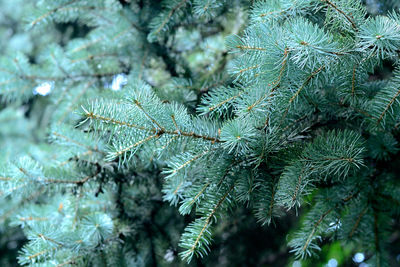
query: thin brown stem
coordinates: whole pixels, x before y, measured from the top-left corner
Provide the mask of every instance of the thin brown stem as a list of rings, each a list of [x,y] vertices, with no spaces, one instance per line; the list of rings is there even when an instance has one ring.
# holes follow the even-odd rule
[[[289,101],[289,105],[286,109],[283,116],[282,115],[281,124],[287,115],[290,107],[290,104],[298,97],[300,93],[311,80],[320,72],[324,69],[325,69],[325,65],[323,65],[310,74],[300,87],[290,99]]]
[[[160,25],[155,31],[154,33],[157,34],[163,29],[175,12],[184,5],[187,1],[188,0],[183,0],[180,2],[175,6],[171,9],[167,16]]]
[[[135,99],[134,102],[139,109],[144,113],[147,118],[161,130],[161,132],[165,132],[165,128],[162,126],[151,116],[146,111],[141,105],[139,101]]]
[[[334,9],[345,17],[348,22],[349,22],[355,31],[358,31],[358,29],[355,23],[351,17],[351,16],[347,14],[342,10],[337,7],[334,3],[329,0],[320,0],[324,2],[325,2]]]
[[[330,209],[326,211],[326,212],[322,214],[318,220],[314,225],[312,230],[307,239],[304,245],[301,250],[304,252],[306,250],[310,243],[317,229],[317,228],[327,215],[335,209],[331,208]]]
[[[248,46],[237,45],[236,48],[243,50],[252,50],[261,51],[265,51],[268,49],[260,47]]]
[[[111,118],[106,117],[99,115],[97,115],[92,112],[85,111],[85,115],[89,118],[112,123],[114,124],[128,127],[146,131],[154,133],[158,133],[159,135],[166,134],[182,136],[190,137],[194,138],[201,139],[215,143],[216,142],[217,143],[222,142],[220,139],[213,137],[203,135],[192,132],[178,132],[177,130],[173,131],[167,130],[162,131],[158,131],[155,129],[148,128],[141,126],[121,121]]]
[[[200,240],[211,221],[211,220],[215,213],[225,200],[228,196],[230,192],[234,189],[235,183],[233,183],[226,193],[223,196],[218,202],[216,205],[207,217],[205,221],[204,225],[196,239],[189,252],[190,253],[194,252]]]
[[[396,99],[400,94],[400,89],[399,89],[387,105],[377,120],[377,124],[379,124],[382,120],[387,111],[388,111],[395,101]]]
[[[348,237],[351,239],[359,225],[360,222],[362,218],[367,211],[368,210],[368,206],[366,206],[361,212],[358,216],[356,221]]]
[[[354,65],[353,69],[352,78],[352,95],[354,99],[355,96],[355,83],[356,73],[356,69],[357,65]]]

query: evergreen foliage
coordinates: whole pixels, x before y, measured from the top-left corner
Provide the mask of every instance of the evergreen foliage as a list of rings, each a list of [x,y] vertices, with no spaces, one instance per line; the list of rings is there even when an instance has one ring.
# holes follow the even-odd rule
[[[397,1],[386,1],[378,13],[358,0],[292,0],[226,1],[198,0],[129,1],[99,0],[15,1],[22,6],[14,15],[9,1],[3,0],[0,5],[4,18],[0,16],[1,32],[12,19],[17,22],[8,42],[0,42],[3,53],[0,58],[0,230],[5,232],[16,226],[22,229],[27,241],[19,251],[18,264],[34,266],[118,266],[185,265],[209,254],[218,225],[240,207],[250,210],[260,224],[271,227],[294,211],[304,215],[298,228],[289,235],[287,245],[297,259],[317,256],[324,241],[338,240],[365,252],[370,266],[388,266],[392,264],[389,236],[399,227],[400,197],[397,161],[400,119],[400,16]],[[377,70],[387,75],[376,80]],[[178,253],[173,246],[179,243]]]

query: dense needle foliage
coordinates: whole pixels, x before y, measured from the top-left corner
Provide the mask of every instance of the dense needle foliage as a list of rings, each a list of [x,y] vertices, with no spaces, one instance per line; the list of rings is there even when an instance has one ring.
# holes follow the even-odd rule
[[[16,257],[20,265],[39,266],[135,266],[202,265],[219,266],[287,264],[286,252],[290,251],[293,258],[305,261],[319,257],[323,245],[338,244],[347,252],[363,251],[369,266],[389,266],[395,264],[399,246],[400,183],[399,179],[400,97],[400,15],[398,1],[320,0],[159,0],[65,0],[15,1],[1,0],[0,5],[0,82],[0,229],[6,240],[14,240],[10,250],[22,244]],[[267,228],[285,245],[264,239],[264,247],[270,242],[274,257],[244,258],[255,244],[234,239],[234,230],[245,238],[257,230],[262,238]],[[249,216],[258,221],[259,226],[255,227]]]

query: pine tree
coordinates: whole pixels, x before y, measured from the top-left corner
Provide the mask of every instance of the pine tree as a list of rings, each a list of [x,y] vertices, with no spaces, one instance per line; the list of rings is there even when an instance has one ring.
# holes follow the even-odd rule
[[[216,228],[240,207],[252,212],[261,225],[271,227],[292,212],[303,214],[299,227],[289,234],[287,245],[297,259],[317,257],[323,243],[336,241],[365,252],[370,266],[388,266],[392,264],[391,236],[399,225],[400,197],[397,162],[400,119],[400,18],[397,1],[387,1],[377,10],[375,2],[367,6],[358,0],[271,0],[265,1],[171,0],[155,1],[73,0],[9,1],[0,1],[2,13],[0,30],[8,34],[8,41],[0,43],[3,53],[0,59],[0,202],[2,232],[20,226],[27,240],[18,254],[18,264],[34,266],[123,266],[184,265],[209,254]],[[173,246],[179,233],[179,260]],[[21,5],[16,14],[13,5]]]

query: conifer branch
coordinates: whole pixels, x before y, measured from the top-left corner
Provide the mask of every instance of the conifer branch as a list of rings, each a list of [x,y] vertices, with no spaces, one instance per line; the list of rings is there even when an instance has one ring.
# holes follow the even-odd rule
[[[220,139],[191,132],[172,131],[167,130],[159,131],[153,128],[152,129],[137,125],[128,123],[123,121],[121,121],[111,118],[95,114],[84,109],[85,115],[89,118],[111,123],[116,125],[125,126],[129,128],[133,128],[150,132],[154,133],[158,133],[158,135],[166,134],[182,136],[190,137],[218,143],[222,141]]]
[[[356,196],[358,193],[354,194],[352,194],[348,196],[347,197],[342,199],[342,202],[337,203],[334,207],[329,209],[321,215],[319,219],[314,225],[312,233],[308,239],[307,239],[308,241],[305,246],[302,247],[305,248],[308,246],[308,245],[311,239],[311,236],[315,233],[316,229],[321,222],[322,222],[325,217],[335,209],[339,207],[341,205],[343,205],[343,203],[347,202]],[[302,250],[305,251],[305,249]]]
[[[386,113],[394,103],[399,95],[400,95],[400,89],[398,89],[396,93],[391,99],[387,105],[382,112],[377,120],[377,124],[379,124],[383,118]]]
[[[77,263],[75,263],[76,259],[82,258],[84,256],[79,256],[77,257],[76,257],[60,264],[59,264],[54,267],[62,267],[66,265],[73,265]]]
[[[334,51],[324,50],[324,49],[317,46],[311,45],[310,43],[303,41],[300,42],[301,45],[310,47],[318,51],[320,51],[326,54],[327,54],[338,56],[342,56],[347,54],[343,52],[338,52]]]
[[[269,204],[268,218],[271,218],[269,221],[270,224],[272,218],[273,213],[273,209],[275,202],[276,187],[274,184],[272,187],[271,195],[270,206]]]
[[[130,150],[143,144],[149,141],[154,138],[158,137],[160,135],[156,134],[155,135],[151,135],[143,139],[138,141],[135,143],[117,151],[117,152],[112,153],[113,156],[119,156],[124,154]]]
[[[66,3],[62,6],[57,7],[42,15],[30,23],[31,27],[33,27],[40,22],[50,16],[56,12],[61,10],[69,8],[66,6],[68,6],[76,2],[78,2],[78,0],[73,0]]]
[[[85,49],[102,41],[105,37],[103,36],[104,37],[99,37],[95,39],[90,42],[84,44],[78,47],[74,48],[71,52],[71,54],[76,53]]]
[[[27,221],[46,221],[50,219],[46,217],[34,217],[30,216],[28,217],[20,217],[17,219],[24,222]]]
[[[101,171],[97,171],[94,175],[88,175],[85,177],[79,180],[75,181],[66,180],[50,179],[45,179],[42,181],[46,183],[65,184],[69,184],[82,185],[91,179],[95,178],[100,172]]]
[[[255,69],[259,67],[259,64],[256,64],[256,65],[244,68],[239,70],[238,72],[241,74],[241,73],[249,71]]]
[[[355,23],[351,17],[351,16],[347,14],[342,10],[337,7],[334,3],[329,0],[322,0],[320,1],[325,2],[339,13],[343,15],[345,18],[351,25],[355,31],[358,31],[358,29]]]
[[[163,150],[168,147],[169,143],[170,144],[178,138],[179,138],[179,135],[175,135],[167,141],[161,148],[161,150]]]
[[[45,191],[45,187],[44,189],[43,187],[36,191],[32,194],[27,197],[24,198],[20,201],[19,202],[16,207],[13,208],[19,208],[17,207],[21,206],[27,202],[32,201],[30,200],[34,199],[40,195]],[[4,222],[14,211],[15,213],[15,209],[11,209],[1,215],[0,218],[0,222]],[[2,195],[1,191],[0,193],[0,197]]]
[[[248,46],[240,45],[238,45],[235,47],[241,50],[248,50],[263,51],[267,51],[267,49],[262,47]]]
[[[281,64],[282,65],[280,69],[279,74],[276,80],[272,82],[272,85],[274,85],[274,87],[272,87],[271,91],[266,93],[255,102],[246,109],[249,111],[259,104],[260,104],[269,94],[271,98],[274,94],[274,91],[278,88],[279,88],[281,81],[282,78],[287,65],[287,62],[289,53],[289,49],[286,47],[284,51],[284,58]],[[271,85],[269,84],[268,84],[269,86]]]
[[[44,240],[46,240],[51,242],[61,247],[62,245],[63,247],[63,244],[53,239],[42,234],[38,234],[38,237]]]
[[[193,162],[202,157],[211,151],[209,150],[207,150],[194,156],[190,159],[178,166],[171,171],[171,175],[175,174],[176,173],[180,170],[184,168]]]
[[[313,225],[310,233],[308,234],[304,244],[302,245],[300,249],[296,254],[304,255],[304,254],[312,241],[312,240],[314,236],[317,232],[318,228],[324,220],[331,212],[344,205],[344,204],[352,199],[358,195],[359,191],[356,192],[351,194],[341,199],[341,201],[337,203],[337,204],[325,211]],[[291,250],[294,251],[296,250]]]
[[[34,254],[27,257],[28,260],[32,260],[50,251],[58,249],[56,248],[58,247],[54,247],[50,249],[46,249],[38,252]]]
[[[83,73],[74,75],[64,76],[47,76],[31,75],[27,75],[21,72],[22,73],[16,73],[3,68],[0,68],[0,72],[4,72],[20,78],[21,79],[31,80],[34,81],[39,80],[56,81],[70,79],[70,78],[74,79],[83,78],[91,78],[89,77],[95,78],[99,78],[103,77],[112,76],[116,74],[115,72],[103,73]],[[15,88],[18,89],[20,88]]]
[[[360,114],[366,116],[364,117],[368,117],[372,119],[375,117],[373,116],[364,110],[362,110],[360,109],[349,105],[341,102],[337,102],[339,103],[330,103],[330,105],[334,105],[335,104],[342,107],[349,108]]]
[[[201,88],[200,91],[201,93],[205,93],[209,91],[210,89],[220,85],[224,83],[225,82],[221,80],[216,82],[215,82],[206,86]]]
[[[229,164],[229,165],[226,169],[223,176],[221,178],[217,184],[217,187],[219,187],[226,178],[231,170],[232,170],[232,168],[237,162],[238,164],[239,165],[245,161],[241,160],[242,161],[238,162],[236,160]]]
[[[255,101],[254,103],[247,107],[247,111],[250,111],[255,107],[260,104],[263,100],[269,96],[269,98],[272,98],[276,89],[280,87],[280,81],[273,87],[272,87],[270,91],[268,91]],[[274,85],[274,82],[273,83]],[[269,85],[270,87],[270,84]]]
[[[312,230],[307,239],[305,243],[301,249],[301,252],[304,253],[308,247],[314,235],[317,230],[318,227],[325,218],[331,212],[335,209],[331,208],[329,209],[321,215],[317,222],[314,224]]]
[[[296,120],[292,123],[286,126],[283,130],[284,131],[288,130],[289,128],[295,125],[296,125],[300,122],[304,120],[309,116],[305,115]]]
[[[180,131],[175,119],[175,117],[172,113],[171,118],[176,129],[179,134],[180,132]]]
[[[156,29],[154,33],[157,34],[163,29],[170,19],[178,9],[179,9],[188,1],[186,0],[182,0],[175,6],[171,9],[166,17],[162,22],[158,28]]]
[[[381,225],[397,215],[399,206],[393,163],[399,149],[394,129],[399,129],[400,90],[398,70],[389,69],[394,78],[375,81],[368,76],[386,59],[396,61],[400,55],[400,16],[397,12],[372,16],[362,0],[291,0],[251,1],[251,7],[241,1],[193,0],[162,0],[161,7],[150,1],[112,0],[42,0],[23,6],[21,17],[35,15],[27,24],[32,29],[50,27],[38,38],[29,32],[19,36],[19,26],[10,35],[18,45],[10,47],[9,42],[0,42],[4,52],[0,60],[0,147],[6,154],[0,156],[0,195],[4,208],[0,220],[0,229],[10,223],[26,229],[27,242],[18,258],[20,264],[65,266],[83,264],[96,265],[98,259],[111,264],[141,262],[145,265],[156,265],[165,260],[155,255],[162,245],[158,237],[168,239],[182,223],[156,219],[158,214],[169,215],[161,199],[178,206],[182,216],[195,211],[198,217],[186,227],[179,245],[184,251],[178,254],[189,262],[195,257],[208,255],[214,234],[213,228],[222,213],[237,204],[251,206],[258,221],[267,225],[290,208],[298,209],[305,202],[311,202],[312,208],[289,244],[298,257],[314,256],[324,236],[341,239],[352,239],[368,256],[375,252],[373,259],[377,266],[388,265],[385,258],[390,224]],[[373,201],[366,180],[372,175],[386,179],[374,179],[374,186],[382,191]],[[73,111],[78,103],[90,101],[77,126]],[[61,43],[46,44],[43,40],[50,40],[62,33]],[[146,235],[129,235],[130,229],[145,229]],[[127,253],[136,236],[141,238],[134,244],[135,256]],[[231,64],[225,65],[228,52],[234,52]],[[0,18],[8,12],[0,0]],[[229,28],[224,21],[231,17],[237,19]],[[225,41],[228,51],[221,45],[227,33],[233,35]],[[235,36],[245,27],[242,37]],[[249,9],[249,20],[243,18]],[[157,57],[166,64],[157,64]],[[162,186],[162,195],[155,193]],[[51,124],[50,130],[40,129]],[[193,55],[184,51],[198,51]],[[15,159],[14,153],[23,154]]]
[[[348,236],[349,238],[353,238],[352,237],[357,229],[362,218],[367,211],[368,210],[368,206],[366,206],[361,212],[358,216],[356,221],[350,232]]]
[[[261,103],[268,95],[272,95],[272,89],[271,92],[268,92],[264,94],[254,102],[254,103],[247,107],[247,111],[249,111],[249,112],[255,107]]]
[[[94,175],[89,175],[81,179],[76,181],[70,180],[63,180],[40,177],[37,177],[37,182],[47,183],[51,183],[70,184],[82,185],[85,183],[89,180],[97,176],[100,172],[100,170],[97,170]],[[18,170],[20,170],[25,176],[30,177],[30,176],[29,172],[25,169],[21,167],[19,167]],[[29,184],[27,183],[23,185],[25,186]]]
[[[309,75],[307,78],[295,93],[290,99],[289,102],[289,104],[293,102],[297,97],[300,93],[311,80],[320,72],[325,68],[325,65],[323,65]]]
[[[284,52],[284,58],[281,64],[281,66],[278,77],[277,78],[273,83],[272,81],[272,85],[277,85],[272,89],[275,90],[276,86],[278,86],[279,85],[281,81],[285,70],[287,66],[287,62],[289,54],[289,48],[287,47],[285,47]]]
[[[177,194],[184,181],[182,180],[175,189],[173,193],[175,196]]]
[[[77,191],[78,194],[77,195],[75,203],[74,212],[73,223],[72,225],[75,230],[78,220],[78,213],[80,204],[82,197],[82,187],[79,187]]]
[[[71,52],[71,54],[73,54],[86,49],[106,39],[108,37],[105,35],[101,37],[99,37],[91,41],[73,49]],[[133,30],[133,28],[128,28],[118,33],[111,37],[111,40],[114,40],[120,37]]]
[[[73,59],[72,58],[71,63],[75,63],[79,62],[92,60],[96,59],[100,59],[110,57],[115,57],[119,56],[115,53],[106,53],[102,54],[90,54],[87,56],[81,58]]]
[[[87,91],[94,83],[94,81],[88,82],[85,86],[69,105],[69,108],[61,115],[59,121],[58,119],[58,124],[60,124],[64,119],[67,114],[72,111],[72,110],[74,106],[78,101]]]
[[[142,111],[149,120],[159,128],[161,132],[165,132],[166,131],[164,127],[159,124],[153,117],[149,115],[146,111],[141,105],[138,100],[135,99],[134,102],[137,107]]]
[[[54,54],[55,53],[50,53],[51,58],[55,63],[55,64],[57,67],[67,78],[72,79],[71,76],[67,72],[59,63]]]
[[[28,183],[24,183],[18,186],[15,186],[7,190],[8,193],[10,194],[17,190],[27,186],[30,184]],[[4,191],[0,191],[0,196],[3,196],[5,192]]]
[[[193,205],[196,201],[204,192],[211,184],[210,182],[207,182],[206,185],[204,185],[202,189],[198,192],[194,198],[190,201],[189,206]]]
[[[275,90],[280,87],[281,81],[286,68],[287,68],[287,62],[289,54],[289,48],[287,47],[285,47],[284,52],[284,58],[281,64],[282,65],[280,69],[279,74],[276,80],[272,82],[272,86],[273,84],[274,86],[271,90],[269,98],[272,98],[274,95]],[[252,108],[256,105],[258,105],[266,96],[267,98],[267,94],[264,94],[263,97],[258,100]],[[268,126],[270,117],[268,116],[264,124],[265,127]]]
[[[295,93],[290,99],[289,101],[289,105],[285,110],[281,120],[281,124],[287,115],[290,107],[290,104],[297,98],[300,93],[317,74],[322,71],[325,67],[325,65],[323,65],[309,75],[307,78]]]
[[[121,126],[125,126],[129,128],[132,128],[147,131],[151,132],[155,132],[156,130],[129,123],[122,121],[117,120],[112,118],[106,117],[99,115],[94,114],[93,112],[89,112],[82,107],[84,110],[86,117],[90,118],[91,119],[99,120],[104,122],[108,122],[113,124]]]
[[[184,254],[189,255],[193,253],[194,253],[195,250],[202,237],[204,232],[207,228],[211,222],[211,220],[215,213],[222,204],[227,197],[234,188],[235,187],[235,183],[233,183],[226,193],[225,193],[215,206],[208,216],[207,216],[203,227],[197,237],[194,243],[190,249]]]
[[[351,90],[353,98],[355,97],[355,88],[356,72],[356,67],[358,66],[354,65],[353,67],[352,78],[352,90]]]
[[[354,159],[352,158],[348,158],[340,157],[338,158],[323,158],[320,160],[327,161],[346,161],[352,163],[350,162],[354,162]],[[311,160],[310,158],[309,160]]]
[[[260,18],[272,15],[274,14],[281,15],[293,9],[295,7],[293,6],[290,7],[284,10],[278,10],[265,13],[259,14],[259,16]]]
[[[226,99],[219,103],[208,108],[209,112],[210,112],[216,109],[233,100],[239,97],[240,97],[240,96],[243,92],[244,91],[240,91],[239,93]]]
[[[302,181],[304,171],[304,167],[303,167],[299,175],[298,176],[298,180],[294,191],[292,197],[292,202],[296,201],[297,197]]]
[[[98,150],[99,149],[95,147],[93,148],[82,143],[78,141],[72,139],[64,135],[54,131],[52,133],[53,135],[58,137],[66,141],[77,145],[84,148],[88,149],[88,151],[93,151],[101,153],[103,153],[102,151]]]
[[[93,151],[91,150],[87,150],[86,152],[79,154],[60,163],[59,162],[59,166],[63,166],[74,160],[78,160],[83,158],[81,157],[89,156],[93,154]]]

